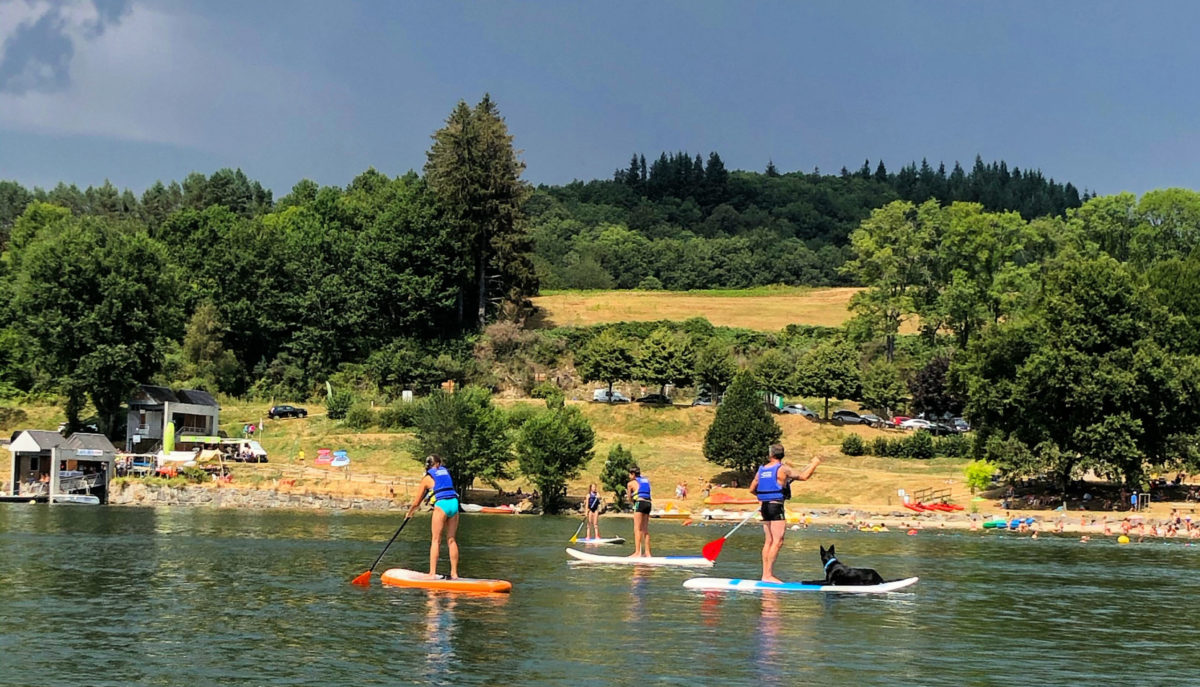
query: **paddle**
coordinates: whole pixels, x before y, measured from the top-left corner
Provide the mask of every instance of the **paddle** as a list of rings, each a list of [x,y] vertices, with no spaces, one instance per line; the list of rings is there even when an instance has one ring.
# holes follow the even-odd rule
[[[759,511],[751,511],[746,517],[727,533],[720,538],[706,544],[702,549],[702,553],[703,557],[710,561],[715,561],[721,552],[726,539],[752,518]]]
[[[411,518],[411,516],[405,518],[401,525],[396,531],[367,571],[354,578],[351,583],[358,586],[370,586],[371,575],[374,569]]]
[[[580,524],[573,536],[569,539],[569,543],[574,543],[578,540],[578,535],[582,530],[584,526],[587,522],[587,517],[585,513],[585,519]]]

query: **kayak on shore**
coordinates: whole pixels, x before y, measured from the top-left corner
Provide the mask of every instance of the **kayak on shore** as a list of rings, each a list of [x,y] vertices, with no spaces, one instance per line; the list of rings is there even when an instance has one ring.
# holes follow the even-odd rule
[[[451,579],[441,575],[431,579],[426,573],[398,568],[386,570],[380,577],[381,583],[388,586],[482,593],[509,593],[512,588],[511,582],[505,580],[465,578]]]
[[[875,585],[835,585],[813,584],[801,582],[786,582],[776,583],[745,579],[709,578],[702,577],[686,580],[683,584],[684,588],[708,591],[793,592],[811,592],[865,594],[893,592],[915,584],[919,578],[913,577],[890,581]]]

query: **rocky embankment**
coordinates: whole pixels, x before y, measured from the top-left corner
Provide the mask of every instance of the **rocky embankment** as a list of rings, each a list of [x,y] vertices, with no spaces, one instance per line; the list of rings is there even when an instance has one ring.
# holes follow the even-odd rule
[[[284,492],[267,489],[247,489],[232,487],[191,486],[181,487],[156,486],[137,483],[127,483],[115,486],[109,500],[109,505],[124,506],[202,506],[222,508],[269,508],[344,510],[363,510],[384,511],[398,507],[392,500],[384,498],[369,498],[358,496],[344,496],[316,493],[304,493]]]

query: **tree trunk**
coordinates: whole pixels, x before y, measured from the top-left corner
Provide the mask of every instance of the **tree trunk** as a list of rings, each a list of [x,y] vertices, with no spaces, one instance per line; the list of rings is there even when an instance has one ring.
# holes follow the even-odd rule
[[[477,262],[478,301],[477,320],[477,328],[483,329],[486,319],[486,282],[485,255],[482,249],[478,253]]]
[[[827,420],[829,419],[829,402],[828,404],[829,397],[825,395],[824,400],[824,419]]]

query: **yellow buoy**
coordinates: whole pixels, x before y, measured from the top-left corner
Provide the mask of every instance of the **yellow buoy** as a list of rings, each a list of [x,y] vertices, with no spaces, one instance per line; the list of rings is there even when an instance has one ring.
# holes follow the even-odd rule
[[[1116,541],[1120,544],[1126,544],[1130,543],[1129,537],[1125,535],[1120,535]]]

